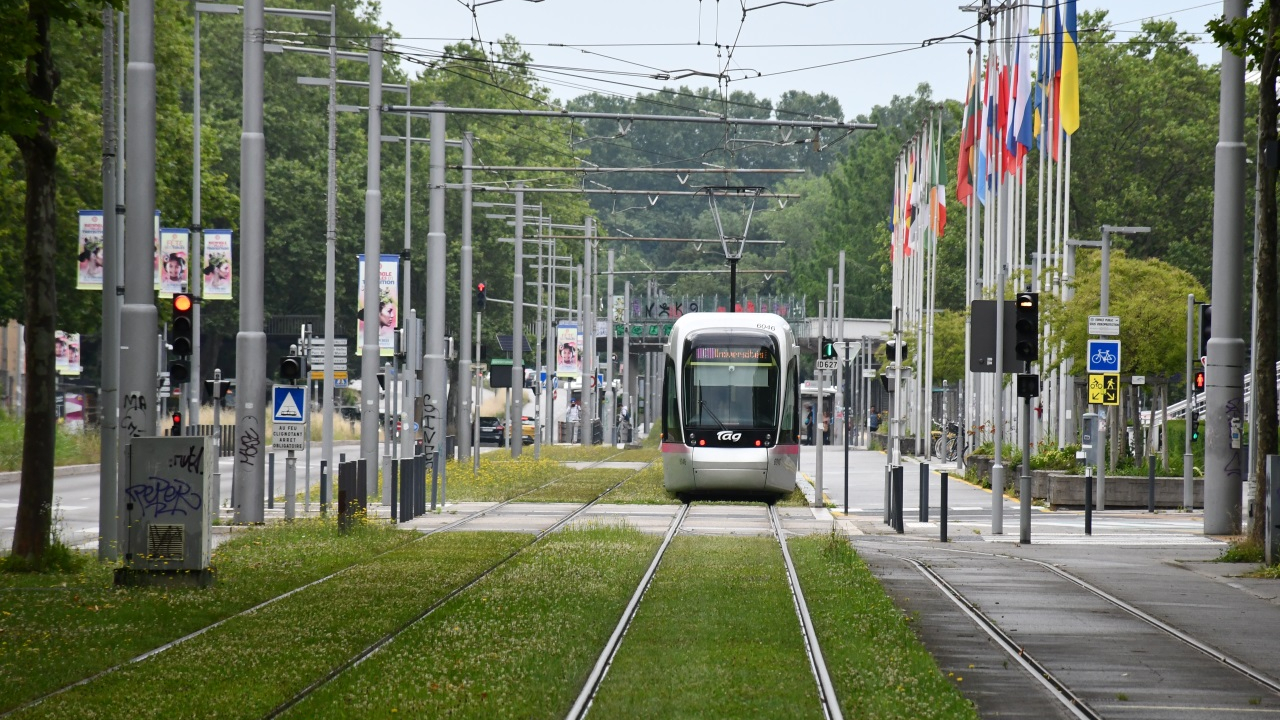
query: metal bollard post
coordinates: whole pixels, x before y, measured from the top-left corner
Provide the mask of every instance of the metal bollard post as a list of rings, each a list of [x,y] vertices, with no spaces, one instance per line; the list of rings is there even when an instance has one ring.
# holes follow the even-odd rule
[[[1148,457],[1149,462],[1148,475],[1148,513],[1155,513],[1156,477],[1156,458],[1153,454]]]
[[[948,487],[949,481],[948,472],[944,471],[941,473],[940,496],[940,542],[948,542],[947,532],[948,508]]]
[[[883,515],[883,523],[890,526],[892,522],[892,509],[891,484],[892,466],[886,465],[884,471],[884,483],[883,504],[884,508]]]
[[[899,465],[894,467],[892,481],[893,509],[893,526],[900,535],[905,532],[903,513],[903,466]]]
[[[402,494],[403,490],[400,476],[400,469],[401,463],[398,459],[392,458],[389,464],[389,483],[388,506],[391,518],[394,523],[397,519],[396,512],[398,492]]]
[[[328,473],[327,461],[321,459],[320,464],[320,512],[322,516],[327,514],[331,491]]]
[[[919,466],[919,486],[920,490],[919,511],[919,522],[928,522],[928,487],[929,463],[921,463]]]
[[[431,473],[432,477],[430,497],[430,511],[435,512],[437,504],[438,488],[438,476],[434,464],[434,453],[433,455],[432,466]]]
[[[1265,560],[1268,565],[1275,564],[1280,558],[1280,507],[1280,455],[1267,455],[1265,463],[1265,480],[1268,484],[1265,508],[1266,515],[1265,548]]]
[[[268,460],[267,468],[268,474],[267,506],[270,510],[274,508],[274,480],[275,476],[274,455],[274,451],[267,452]]]
[[[1087,467],[1085,477],[1084,499],[1085,509],[1085,535],[1092,535],[1093,490],[1093,478]]]

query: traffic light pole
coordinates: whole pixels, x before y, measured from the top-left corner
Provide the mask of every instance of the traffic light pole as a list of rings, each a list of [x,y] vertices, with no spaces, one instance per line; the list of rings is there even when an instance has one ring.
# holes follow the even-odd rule
[[[1193,409],[1195,388],[1193,380],[1194,330],[1194,320],[1195,298],[1194,294],[1188,294],[1186,316],[1186,404],[1184,414],[1183,499],[1182,507],[1187,511],[1191,511],[1194,506],[1193,452],[1192,444],[1191,420]]]

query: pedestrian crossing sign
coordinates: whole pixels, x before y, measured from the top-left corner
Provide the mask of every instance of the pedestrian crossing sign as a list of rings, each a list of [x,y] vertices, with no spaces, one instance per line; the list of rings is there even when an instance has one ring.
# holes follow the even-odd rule
[[[274,385],[273,390],[273,403],[272,418],[274,423],[292,424],[301,424],[306,422],[307,407],[305,386],[296,386]]]

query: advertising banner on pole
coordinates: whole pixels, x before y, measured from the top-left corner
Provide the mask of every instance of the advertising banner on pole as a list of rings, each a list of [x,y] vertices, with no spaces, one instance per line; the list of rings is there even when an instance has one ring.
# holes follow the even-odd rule
[[[55,330],[55,372],[60,375],[77,376],[82,373],[81,357],[81,342],[79,333],[67,333],[60,330]]]
[[[581,372],[581,341],[577,323],[560,323],[557,328],[557,335],[556,376],[563,378],[577,378]]]
[[[394,354],[394,337],[397,326],[399,294],[398,281],[398,271],[399,255],[383,254],[380,259],[379,268],[380,285],[379,290],[379,303],[376,315],[379,325],[379,347],[381,356],[390,356]],[[358,287],[357,338],[363,338],[365,316],[365,255],[361,253],[358,257],[358,268],[359,282]],[[356,355],[362,355],[363,344],[359,340],[356,344]]]
[[[190,264],[189,243],[189,230],[182,228],[166,228],[161,231],[160,247],[162,276],[159,297],[168,299],[175,293],[186,292],[188,285]]]
[[[203,266],[203,297],[204,301],[215,300],[233,300],[232,283],[232,234],[230,230],[206,230],[203,235],[204,241]]]
[[[153,243],[154,242],[153,258],[154,268],[154,289],[159,292],[162,288],[161,251],[160,235],[161,237],[160,216],[160,212],[158,209],[155,214]]]
[[[103,212],[99,210],[80,210],[79,215],[78,240],[78,264],[77,289],[101,290],[103,281]]]

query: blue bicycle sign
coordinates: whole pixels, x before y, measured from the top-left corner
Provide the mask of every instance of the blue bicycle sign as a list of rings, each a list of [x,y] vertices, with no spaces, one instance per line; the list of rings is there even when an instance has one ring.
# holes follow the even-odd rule
[[[1119,340],[1098,340],[1092,339],[1088,341],[1087,354],[1087,373],[1120,373],[1121,344]]]

